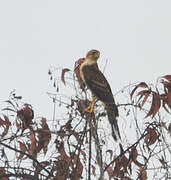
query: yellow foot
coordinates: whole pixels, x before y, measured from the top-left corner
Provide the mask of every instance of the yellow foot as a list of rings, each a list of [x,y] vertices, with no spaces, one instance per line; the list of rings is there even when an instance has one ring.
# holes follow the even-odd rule
[[[85,108],[84,112],[90,113],[94,112],[94,104],[93,103],[90,105],[86,108]]]

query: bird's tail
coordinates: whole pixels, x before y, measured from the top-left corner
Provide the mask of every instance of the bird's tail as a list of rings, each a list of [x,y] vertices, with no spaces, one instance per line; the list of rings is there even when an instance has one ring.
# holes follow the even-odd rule
[[[115,141],[119,140],[118,139],[118,136],[120,139],[120,135],[119,128],[117,122],[117,118],[119,115],[117,107],[115,104],[106,104],[105,108],[107,112],[109,123],[110,121],[112,131],[112,135]]]

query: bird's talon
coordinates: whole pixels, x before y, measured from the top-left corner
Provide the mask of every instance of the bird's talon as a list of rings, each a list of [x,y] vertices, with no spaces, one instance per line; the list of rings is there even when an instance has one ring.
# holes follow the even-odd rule
[[[84,112],[90,113],[94,112],[94,106],[92,104],[90,105],[86,108],[85,108]]]

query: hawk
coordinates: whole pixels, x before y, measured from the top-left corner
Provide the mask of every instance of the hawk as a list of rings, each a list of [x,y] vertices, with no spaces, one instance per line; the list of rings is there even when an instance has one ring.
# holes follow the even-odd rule
[[[98,66],[97,61],[100,55],[100,52],[97,50],[90,50],[87,54],[85,59],[82,63],[80,67],[80,74],[81,78],[83,81],[87,86],[89,88],[93,95],[93,100],[91,105],[87,108],[86,109],[87,112],[91,112],[94,110],[94,106],[97,100],[100,100],[105,106],[105,107],[110,125],[111,123],[112,135],[113,137],[116,142],[119,136],[120,139],[120,135],[118,126],[117,121],[117,117],[119,116],[118,109],[115,103],[113,95],[109,84],[102,72],[99,70]]]

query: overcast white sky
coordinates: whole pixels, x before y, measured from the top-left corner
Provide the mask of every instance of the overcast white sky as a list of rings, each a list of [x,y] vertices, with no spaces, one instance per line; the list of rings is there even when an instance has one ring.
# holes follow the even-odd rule
[[[38,114],[45,116],[52,112],[52,105],[46,94],[47,91],[52,90],[47,71],[50,66],[73,68],[75,62],[79,57],[84,57],[88,50],[92,49],[97,49],[101,51],[101,57],[99,61],[100,67],[104,67],[107,58],[108,62],[106,69],[105,74],[110,83],[114,93],[131,82],[146,81],[154,83],[157,77],[171,73],[171,0],[80,0],[14,0],[0,0],[0,81],[1,85],[0,92],[0,101],[6,100],[11,90],[16,89],[18,94],[23,96],[36,110]]]

